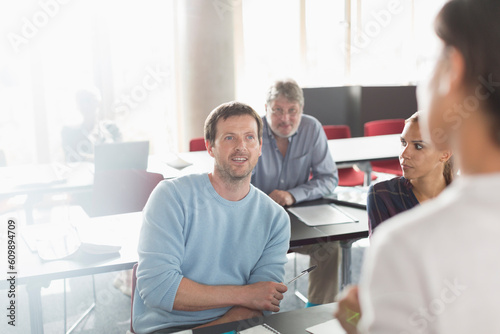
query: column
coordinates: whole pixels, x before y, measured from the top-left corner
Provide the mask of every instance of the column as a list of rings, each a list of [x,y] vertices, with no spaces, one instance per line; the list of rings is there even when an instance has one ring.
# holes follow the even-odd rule
[[[228,0],[190,0],[177,2],[177,39],[176,79],[179,140],[179,151],[188,151],[188,143],[191,138],[203,136],[203,127],[205,119],[212,109],[224,102],[235,100],[235,73],[234,30],[233,23],[236,10],[241,10],[241,2]]]

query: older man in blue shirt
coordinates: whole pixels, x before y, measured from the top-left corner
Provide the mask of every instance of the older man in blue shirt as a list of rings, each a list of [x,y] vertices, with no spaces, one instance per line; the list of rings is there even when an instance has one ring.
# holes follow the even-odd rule
[[[304,99],[302,90],[294,80],[289,79],[284,81],[277,81],[269,89],[266,101],[266,114],[263,118],[263,134],[262,155],[254,169],[251,181],[253,185],[262,190],[280,205],[287,206],[304,201],[318,199],[333,192],[338,183],[337,168],[329,150],[326,136],[319,121],[311,116],[303,114]],[[318,264],[318,268],[310,274],[309,281],[308,297],[309,301],[308,306],[333,302],[338,290],[339,243],[333,242],[304,247],[297,251],[311,255],[311,264]]]

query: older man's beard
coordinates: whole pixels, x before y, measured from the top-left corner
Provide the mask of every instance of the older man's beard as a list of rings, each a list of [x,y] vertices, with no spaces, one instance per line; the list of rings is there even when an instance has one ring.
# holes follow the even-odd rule
[[[296,128],[289,133],[285,135],[277,131],[272,131],[275,135],[281,138],[288,138],[292,136],[297,132],[298,128]],[[289,123],[281,122],[277,125],[276,129],[279,129],[283,125],[290,125],[293,129],[293,123]]]

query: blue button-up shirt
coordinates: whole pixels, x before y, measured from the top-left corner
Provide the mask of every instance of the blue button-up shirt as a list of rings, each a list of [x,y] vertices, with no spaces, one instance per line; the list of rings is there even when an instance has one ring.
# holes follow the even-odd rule
[[[287,151],[284,157],[279,150],[274,136],[267,122],[266,117],[263,117],[263,137],[262,154],[252,174],[251,183],[267,194],[276,189],[289,191],[298,202],[320,198],[333,192],[338,183],[338,175],[336,165],[329,151],[327,139],[320,122],[312,116],[302,114],[300,124],[296,133],[288,138],[289,142]]]

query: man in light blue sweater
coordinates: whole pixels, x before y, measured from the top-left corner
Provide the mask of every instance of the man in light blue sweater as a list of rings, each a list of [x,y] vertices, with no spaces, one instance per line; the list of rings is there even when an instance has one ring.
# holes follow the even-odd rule
[[[197,174],[161,182],[153,192],[144,210],[144,219],[138,248],[139,262],[133,310],[133,327],[136,333],[171,333],[179,330],[251,318],[268,311],[277,312],[284,293],[288,289],[282,283],[290,235],[289,217],[283,209],[266,195],[250,184],[251,173],[261,153],[262,139],[262,123],[258,114],[249,106],[234,101],[222,105],[213,110],[205,122],[205,139],[208,152],[215,160],[213,173],[207,174]]]

